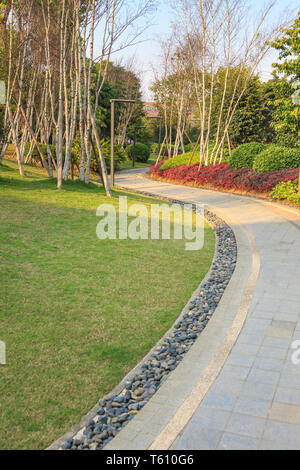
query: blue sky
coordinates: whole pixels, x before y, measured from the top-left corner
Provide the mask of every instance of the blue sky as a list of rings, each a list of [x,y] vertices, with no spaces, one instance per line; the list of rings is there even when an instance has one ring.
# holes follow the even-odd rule
[[[141,73],[143,89],[144,99],[150,99],[151,95],[148,89],[153,79],[153,65],[159,62],[160,49],[159,40],[168,36],[171,30],[171,25],[174,20],[174,16],[170,7],[170,1],[164,0],[158,0],[158,7],[152,18],[147,23],[149,27],[142,36],[143,42],[135,46],[129,48],[112,56],[112,59],[122,60],[126,62],[130,58],[134,56],[134,60],[136,71]],[[279,21],[283,13],[287,13],[288,9],[296,14],[300,8],[298,0],[277,0],[277,4],[269,18],[269,23]],[[270,77],[271,65],[277,57],[275,50],[264,59],[259,68],[262,79],[266,80]],[[254,11],[259,11],[265,3],[263,0],[249,0],[248,3]],[[145,20],[141,20],[141,25],[145,24]]]

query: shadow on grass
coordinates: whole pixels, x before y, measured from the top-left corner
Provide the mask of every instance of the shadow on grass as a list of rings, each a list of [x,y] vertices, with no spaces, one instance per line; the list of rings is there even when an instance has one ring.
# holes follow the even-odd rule
[[[106,195],[104,188],[100,182],[90,182],[87,184],[78,179],[74,180],[63,181],[63,185],[62,190],[58,191],[56,178],[45,177],[44,175],[36,173],[37,167],[33,165],[25,165],[25,178],[16,173],[16,169],[2,163],[0,167],[1,174],[0,179],[0,191],[10,187],[17,191],[38,191],[51,190],[56,191],[61,194],[65,192],[73,195],[86,194],[104,196]],[[139,201],[144,200],[149,203],[153,202],[157,202],[157,199],[146,195],[132,193],[128,191],[120,189],[112,189],[112,196],[117,198],[118,196],[125,195],[129,196],[131,201]],[[42,169],[38,168],[38,170],[43,171]]]

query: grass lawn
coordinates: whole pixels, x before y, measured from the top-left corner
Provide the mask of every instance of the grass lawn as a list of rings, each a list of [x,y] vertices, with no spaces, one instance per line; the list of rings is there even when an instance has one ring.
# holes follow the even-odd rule
[[[85,185],[77,181],[65,183],[62,191],[56,191],[56,181],[48,179],[41,168],[25,167],[26,178],[19,177],[15,162],[5,161],[0,167],[0,261],[1,265],[0,284],[0,339],[6,342],[7,364],[0,367],[0,449],[42,449],[71,428],[103,396],[111,390],[134,365],[145,355],[177,318],[182,308],[209,268],[214,252],[214,234],[207,225],[205,231],[205,248],[193,253],[184,249],[184,241],[150,240],[97,240],[96,227],[99,220],[95,212],[99,204],[112,201],[117,207],[119,195],[127,195],[129,204],[139,202],[150,204],[156,200],[121,191],[113,191],[113,201],[107,199],[102,188],[95,184]]]
[[[148,167],[156,163],[157,155],[155,155],[151,154],[151,155],[147,162],[146,163],[138,162],[140,161],[135,161],[135,168],[143,168]],[[119,171],[127,169],[132,169],[132,161],[131,159],[123,162],[122,163],[120,168]]]

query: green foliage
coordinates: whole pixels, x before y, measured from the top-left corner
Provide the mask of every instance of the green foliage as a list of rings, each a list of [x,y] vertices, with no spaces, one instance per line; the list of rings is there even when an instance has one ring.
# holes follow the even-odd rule
[[[150,150],[148,146],[144,144],[140,143],[136,143],[135,152],[135,159],[140,162],[146,163],[150,156]],[[130,144],[126,149],[126,153],[129,158],[133,158],[133,152],[134,144]]]
[[[32,153],[32,161],[36,163],[40,162],[41,159],[36,147],[34,145]],[[47,146],[48,145],[39,143],[39,146],[46,160],[48,157],[47,150]],[[56,160],[56,149],[55,145],[49,145],[50,150],[54,159]],[[25,147],[25,156],[27,155],[30,149],[30,143],[28,142]],[[63,148],[63,157],[65,154],[65,148]]]
[[[273,66],[279,73],[283,73],[288,76],[295,80],[300,78],[300,11],[291,28],[287,29],[283,37],[276,38],[271,44],[275,49],[279,51],[279,57],[280,63],[274,63]]]
[[[263,87],[257,76],[255,76],[250,79],[246,89],[239,103],[232,119],[229,131],[230,137],[234,145],[255,141],[267,141],[266,129],[267,125],[266,108],[266,104],[263,92]]]
[[[161,167],[162,170],[165,170],[169,168],[178,167],[184,165],[188,165],[190,159],[192,155],[192,152],[187,152],[187,153],[179,155],[170,159],[166,160]],[[199,162],[199,153],[195,151],[191,164],[195,164],[195,163]]]
[[[178,167],[184,165],[188,165],[191,157],[192,157],[191,164],[192,165],[196,164],[200,159],[199,151],[200,147],[197,147],[197,149],[194,153],[194,155],[193,156],[193,151],[187,152],[174,157],[165,161],[161,167],[162,171],[168,168]],[[224,147],[224,153],[222,161],[224,162],[228,161],[229,155],[228,149]],[[210,143],[209,152],[209,156],[211,156],[214,145],[214,141]]]
[[[274,70],[274,78],[271,82],[273,89],[273,100],[272,104],[273,110],[271,124],[276,134],[276,143],[287,146],[300,147],[300,115],[299,104],[293,101],[293,96],[299,97],[299,90],[294,89],[293,84],[300,80],[300,11],[292,27],[286,30],[284,36],[274,40],[271,44],[279,53],[279,58],[280,62],[273,64]]]
[[[191,152],[193,151],[196,144],[197,143],[190,143],[188,144],[187,144],[183,147],[185,147],[185,152],[188,153],[186,152]],[[200,145],[198,145],[196,149],[196,151],[200,151]]]
[[[253,163],[253,167],[254,171],[259,172],[264,172],[278,170],[286,168],[295,168],[300,167],[300,150],[298,149],[289,148],[273,145],[272,146],[268,146],[268,148],[256,156]]]
[[[151,144],[151,148],[150,149],[152,154],[158,154],[159,148],[159,147],[158,143],[155,142]]]
[[[233,150],[232,154],[229,158],[230,168],[236,169],[252,167],[255,156],[262,152],[262,151],[266,149],[266,145],[256,142],[246,143],[241,145],[234,150]]]
[[[297,204],[300,204],[300,193],[298,193],[298,182],[297,180],[294,184],[290,181],[286,182],[282,182],[278,184],[274,187],[270,193],[270,195],[273,199],[282,200],[288,200]]]
[[[271,140],[269,134],[270,134],[269,123],[270,116],[265,97],[264,85],[260,81],[258,76],[253,76],[249,79],[250,70],[245,66],[242,71],[239,67],[232,67],[228,70],[224,67],[219,67],[215,78],[212,117],[210,127],[210,134],[214,139],[218,129],[220,110],[224,98],[224,104],[221,122],[220,123],[220,135],[224,134],[226,117],[230,110],[230,105],[234,94],[232,106],[237,105],[229,129],[230,140],[234,147],[247,142],[258,141],[267,142]],[[237,79],[240,74],[240,77],[237,84]],[[236,100],[241,96],[238,102]]]
[[[8,134],[8,129],[4,124],[4,114],[5,113],[1,112],[1,108],[0,111],[0,144],[6,143]]]
[[[158,200],[114,188],[112,198],[108,200],[103,187],[95,183],[86,184],[77,180],[66,182],[63,191],[56,191],[56,180],[47,177],[45,169],[25,165],[26,178],[19,176],[16,162],[5,161],[0,167],[1,188],[0,193],[1,214],[0,233],[1,255],[0,286],[0,338],[6,340],[9,346],[8,366],[0,366],[1,387],[0,414],[1,418],[0,449],[44,449],[59,436],[79,421],[87,409],[91,409],[99,398],[107,395],[159,340],[176,320],[184,299],[189,298],[209,270],[214,253],[215,239],[213,231],[205,224],[204,247],[198,257],[194,251],[185,251],[185,240],[136,240],[99,240],[95,234],[97,206],[106,203],[113,204],[118,215],[120,196],[128,196],[128,207],[138,203],[145,205],[150,214],[151,204],[161,204]],[[172,222],[171,233],[175,230]]]
[[[270,91],[268,98],[268,104],[272,114],[272,119],[269,125],[273,128],[275,135],[274,141],[279,145],[291,147],[300,147],[300,118],[299,105],[293,103],[292,97],[294,90],[291,83],[286,80],[276,77],[267,83],[272,91]]]
[[[79,168],[81,157],[81,140],[80,135],[78,132],[74,138],[72,152],[74,164],[75,162]],[[119,145],[114,145],[114,166],[115,170],[120,170],[122,162],[126,161],[126,155]],[[103,151],[106,164],[108,172],[110,169],[110,142],[103,138],[101,141],[101,146]],[[98,172],[98,165],[97,160],[93,151],[92,153],[91,164],[91,168],[94,172]],[[98,162],[99,160],[99,154],[97,149]]]

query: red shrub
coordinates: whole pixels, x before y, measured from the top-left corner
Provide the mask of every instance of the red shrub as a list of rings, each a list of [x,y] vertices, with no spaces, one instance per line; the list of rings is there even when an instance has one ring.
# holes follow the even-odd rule
[[[230,168],[229,163],[222,163],[203,167],[198,171],[198,164],[191,166],[184,165],[179,167],[170,168],[163,171],[160,168],[163,162],[159,162],[157,166],[150,166],[150,173],[155,176],[159,176],[171,180],[175,180],[184,183],[195,183],[200,186],[205,185],[213,186],[217,188],[230,189],[234,189],[244,191],[254,191],[264,193],[268,192],[280,182],[285,182],[290,180],[294,182],[298,177],[299,173],[299,169],[285,169],[262,173],[256,173],[250,168],[246,168],[234,170]]]

